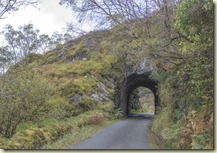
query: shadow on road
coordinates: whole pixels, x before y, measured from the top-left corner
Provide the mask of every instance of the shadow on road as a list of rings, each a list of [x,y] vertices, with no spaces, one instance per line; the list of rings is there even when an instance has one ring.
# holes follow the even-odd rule
[[[150,119],[155,115],[153,114],[134,114],[130,113],[132,114],[128,114],[127,118],[145,118],[148,119],[146,118]]]

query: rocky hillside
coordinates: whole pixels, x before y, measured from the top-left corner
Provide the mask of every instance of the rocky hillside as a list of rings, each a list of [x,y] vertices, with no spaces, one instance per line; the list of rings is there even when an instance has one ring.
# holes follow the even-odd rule
[[[7,116],[1,120],[2,137],[0,140],[0,144],[1,148],[18,148],[22,147],[27,148],[35,148],[35,145],[40,146],[45,143],[56,139],[73,127],[74,123],[78,126],[82,126],[93,122],[91,117],[84,120],[82,119],[77,125],[75,120],[74,122],[71,118],[96,110],[102,111],[103,115],[95,113],[97,118],[95,122],[103,117],[109,118],[116,118],[116,115],[120,116],[120,114],[114,114],[115,108],[113,101],[116,82],[122,74],[120,59],[115,53],[109,50],[119,43],[113,38],[117,36],[111,35],[111,31],[95,31],[62,45],[58,45],[55,49],[48,52],[42,55],[38,54],[31,54],[16,65],[10,68],[6,74],[1,78],[2,84],[5,90],[2,90],[2,93],[10,91],[10,94],[15,95],[14,100],[7,97],[1,97],[2,102],[10,100],[13,104],[16,98],[17,105],[10,106],[12,109],[8,112],[10,116]],[[51,136],[46,136],[46,131],[42,131],[42,127],[50,128],[51,124],[54,132],[61,132],[57,135],[49,134]],[[7,111],[8,105],[4,105],[1,111]],[[8,119],[8,122],[12,121],[10,125],[5,124]],[[30,138],[31,142],[27,143],[26,140]],[[32,140],[36,135],[38,139]],[[39,133],[42,132],[40,137],[37,133]],[[25,111],[25,109],[29,109],[29,111]],[[62,123],[62,121],[66,121],[66,123]],[[48,131],[51,132],[52,128]],[[21,93],[27,93],[24,95]]]
[[[49,79],[51,83],[55,86],[56,92],[54,99],[58,98],[63,99],[68,105],[68,103],[75,107],[75,115],[79,114],[85,111],[85,109],[94,109],[98,103],[102,103],[111,102],[113,98],[114,89],[115,85],[115,81],[120,74],[119,72],[120,66],[118,57],[116,57],[110,52],[109,52],[104,44],[109,43],[109,39],[108,36],[110,35],[109,31],[105,31],[101,32],[93,32],[87,35],[72,41],[66,43],[66,44],[57,46],[56,49],[48,52],[40,58],[39,63],[40,67],[37,67],[37,71],[43,76]],[[79,109],[77,107],[85,105]]]
[[[42,55],[36,54],[30,54],[24,59],[11,68],[2,76],[0,76],[0,106],[0,148],[27,148],[29,149],[38,148],[47,143],[54,141],[76,126],[80,128],[86,125],[99,124],[104,118],[118,118],[121,113],[113,102],[122,103],[116,99],[126,99],[126,89],[128,89],[127,97],[130,96],[131,88],[141,85],[155,89],[155,97],[160,97],[160,105],[157,109],[157,113],[151,126],[152,131],[162,139],[167,149],[212,149],[214,146],[214,130],[213,121],[214,111],[213,106],[214,102],[213,79],[214,81],[213,58],[213,5],[211,1],[189,0],[183,2],[176,8],[169,9],[172,13],[168,16],[164,16],[164,9],[154,12],[144,19],[131,20],[118,26],[115,26],[109,30],[94,31],[64,44],[60,44],[54,49]],[[147,72],[146,80],[147,86],[143,81],[144,76],[140,75],[135,86],[129,83],[134,81],[134,76],[127,79],[128,75],[135,73],[138,74]],[[125,84],[128,80],[128,86]],[[150,78],[156,82],[151,81]]]

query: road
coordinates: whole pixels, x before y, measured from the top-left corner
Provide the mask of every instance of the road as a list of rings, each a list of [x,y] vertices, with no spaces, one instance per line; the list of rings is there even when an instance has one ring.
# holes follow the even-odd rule
[[[128,118],[122,121],[115,123],[100,131],[91,137],[78,144],[73,145],[68,149],[121,149],[151,149],[148,138],[149,128],[150,119],[152,115],[132,115]]]

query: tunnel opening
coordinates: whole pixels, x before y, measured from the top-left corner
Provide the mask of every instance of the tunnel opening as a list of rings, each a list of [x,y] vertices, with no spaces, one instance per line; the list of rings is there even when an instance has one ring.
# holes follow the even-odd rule
[[[129,110],[131,103],[131,99],[130,101],[131,96],[135,89],[136,91],[137,89],[142,87],[148,89],[149,93],[152,92],[153,98],[154,99],[153,102],[154,111],[151,113],[156,114],[157,110],[158,105],[159,107],[160,101],[159,103],[158,86],[158,82],[150,78],[150,74],[131,74],[131,75],[127,77],[126,82],[124,98],[121,105],[122,105],[122,109],[125,115],[128,116],[129,116],[132,110],[130,108]]]
[[[128,104],[129,102],[128,106],[127,111],[128,109],[128,115],[131,116],[141,116],[148,115],[153,116],[155,113],[154,96],[153,92],[149,89],[141,86],[133,90],[129,95]]]

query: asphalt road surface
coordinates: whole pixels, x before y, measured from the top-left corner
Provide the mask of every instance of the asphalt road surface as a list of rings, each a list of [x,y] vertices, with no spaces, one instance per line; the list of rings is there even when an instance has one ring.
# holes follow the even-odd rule
[[[95,149],[93,150],[100,149],[147,149],[151,149],[148,138],[150,118],[153,116],[149,114],[145,114],[147,115],[131,115],[129,118],[119,122],[115,123],[100,131],[91,137],[78,144],[73,145],[68,149]]]

